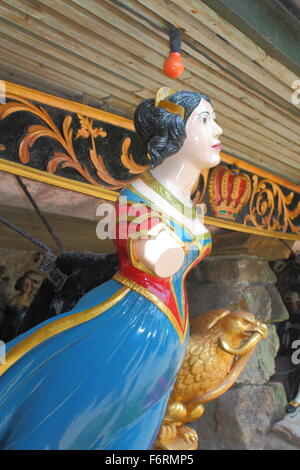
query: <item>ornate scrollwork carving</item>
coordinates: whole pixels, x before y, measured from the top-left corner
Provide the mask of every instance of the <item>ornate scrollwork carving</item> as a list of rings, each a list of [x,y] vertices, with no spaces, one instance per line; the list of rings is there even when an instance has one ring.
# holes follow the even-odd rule
[[[58,167],[64,168],[68,167],[72,168],[82,176],[87,181],[93,185],[98,186],[104,186],[101,182],[108,184],[111,189],[118,189],[128,184],[133,178],[123,180],[119,180],[113,177],[109,172],[106,167],[102,156],[97,152],[95,140],[99,138],[103,138],[107,137],[107,132],[101,127],[94,127],[92,119],[77,113],[80,125],[79,129],[74,138],[73,118],[70,114],[64,117],[61,132],[47,111],[42,107],[34,104],[27,100],[11,94],[6,96],[6,98],[17,100],[8,102],[0,106],[0,120],[3,120],[11,114],[20,111],[27,111],[42,120],[44,124],[35,124],[28,127],[25,135],[22,139],[18,147],[18,159],[24,164],[28,164],[31,158],[30,153],[30,149],[39,138],[46,137],[56,140],[64,150],[54,152],[51,156],[47,165],[47,171],[53,174],[57,171]],[[148,168],[148,165],[140,165],[135,162],[132,155],[129,152],[131,141],[130,137],[126,137],[122,142],[122,146],[120,159],[123,165],[130,173],[135,175],[140,174]],[[97,176],[100,180],[100,182],[95,179],[90,173],[88,168],[83,164],[79,160],[74,149],[74,141],[80,138],[90,139],[91,146],[89,149],[89,155]]]
[[[289,195],[285,195],[279,185],[267,179],[259,179],[257,175],[252,175],[253,187],[249,205],[249,212],[244,219],[244,224],[249,225],[250,221],[255,227],[266,230],[278,230],[285,232],[289,229],[295,233],[299,233],[299,226],[296,226],[293,222],[295,218],[299,216],[300,212],[300,202],[292,209],[287,206],[292,206],[294,199],[294,193],[290,191]]]

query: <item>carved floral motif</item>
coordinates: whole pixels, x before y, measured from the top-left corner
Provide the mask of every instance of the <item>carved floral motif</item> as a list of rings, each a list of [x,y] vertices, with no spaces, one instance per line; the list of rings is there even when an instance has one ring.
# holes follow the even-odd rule
[[[294,200],[294,192],[291,192],[287,195],[285,195],[279,185],[267,179],[259,179],[257,175],[252,175],[253,187],[249,205],[249,212],[244,219],[244,224],[252,223],[255,227],[267,230],[278,230],[285,232],[289,229],[295,233],[299,233],[299,225],[298,227],[293,223],[294,219],[300,215],[300,202],[292,209],[289,208]]]
[[[60,165],[61,168],[71,167],[90,183],[97,186],[104,186],[101,182],[107,183],[111,189],[116,189],[121,188],[129,183],[133,179],[120,180],[113,178],[107,169],[104,163],[103,157],[97,153],[95,139],[107,137],[107,132],[100,128],[94,128],[92,120],[80,114],[76,114],[81,125],[74,138],[74,129],[72,128],[73,120],[72,116],[68,115],[64,118],[61,132],[58,128],[49,114],[41,106],[37,106],[25,99],[12,95],[8,95],[5,97],[19,101],[5,103],[0,106],[0,120],[4,119],[11,114],[20,111],[27,111],[44,121],[43,125],[37,124],[29,126],[18,147],[18,158],[24,164],[30,163],[30,150],[36,141],[42,137],[46,137],[56,140],[64,150],[62,151],[55,151],[48,161],[47,167],[47,171],[51,173],[55,173]],[[80,163],[74,149],[73,141],[81,138],[90,139],[91,145],[89,152],[90,158],[100,182],[93,177],[86,166]],[[131,174],[140,174],[148,168],[148,165],[144,166],[138,165],[134,160],[131,154],[128,153],[131,142],[131,138],[127,137],[122,141],[122,152],[120,158],[123,165]]]

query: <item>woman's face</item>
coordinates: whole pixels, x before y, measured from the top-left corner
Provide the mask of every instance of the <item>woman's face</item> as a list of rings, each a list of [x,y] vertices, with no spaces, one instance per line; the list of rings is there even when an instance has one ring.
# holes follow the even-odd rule
[[[215,114],[213,108],[209,102],[202,98],[198,106],[194,110],[187,121],[186,128],[186,138],[180,152],[184,153],[184,158],[189,160],[197,169],[205,169],[213,167],[220,163],[220,152],[221,150],[220,137],[222,133],[222,129],[215,121]]]

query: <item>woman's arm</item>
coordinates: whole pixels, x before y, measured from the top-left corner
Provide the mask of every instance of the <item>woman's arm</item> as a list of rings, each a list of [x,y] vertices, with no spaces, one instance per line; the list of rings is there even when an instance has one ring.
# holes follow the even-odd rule
[[[133,245],[134,255],[158,276],[163,278],[168,277],[174,274],[179,270],[183,263],[185,254],[183,249],[175,238],[167,230],[163,230],[158,233],[155,239],[147,239],[134,240]]]

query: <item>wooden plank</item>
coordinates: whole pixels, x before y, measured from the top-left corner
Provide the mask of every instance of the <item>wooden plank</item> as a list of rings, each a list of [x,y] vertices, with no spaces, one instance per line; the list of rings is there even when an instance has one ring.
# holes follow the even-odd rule
[[[188,68],[193,71],[193,73],[201,76],[201,75],[203,71],[203,64],[202,65],[200,70],[200,63],[197,61],[197,65],[196,67],[194,66],[192,70],[191,68],[191,63],[192,57],[187,57],[189,58],[184,57],[184,60],[187,65]],[[189,49],[188,52],[193,55],[193,51],[189,48],[183,42],[183,50],[185,50]],[[242,88],[240,83],[236,81],[235,85],[231,87],[237,89]],[[137,8],[137,2],[135,2],[131,1],[130,4],[132,8]],[[209,75],[209,81],[211,81],[211,70],[208,70],[207,75]],[[197,57],[197,59],[202,61],[202,62],[206,60],[202,57]],[[145,7],[140,5],[140,7],[144,9],[142,13],[145,15]],[[211,66],[215,65],[211,62],[207,61],[207,63]],[[289,124],[288,126],[285,130],[287,133],[289,130]],[[214,66],[214,69],[219,71],[218,67]],[[299,124],[298,123],[294,125],[297,127],[297,132]],[[294,134],[293,139],[298,138],[298,133],[296,138]],[[226,83],[228,82],[224,83],[224,88],[226,88]],[[106,1],[106,8],[109,5]],[[123,9],[119,7],[119,11]],[[224,72],[223,75],[223,81],[224,79]],[[278,113],[274,113],[277,115],[278,117]],[[281,115],[283,111],[281,111]],[[149,12],[149,10],[146,11]],[[159,29],[159,27],[156,28]],[[199,74],[199,70],[200,72],[200,74]],[[127,14],[127,9],[126,12]],[[214,77],[215,79],[215,74]]]
[[[287,106],[286,102],[275,94],[270,92],[258,83],[247,76],[243,71],[243,69],[236,69],[232,72],[232,67],[228,66],[226,62],[193,39],[189,37],[183,44],[182,49],[186,51],[189,55],[188,59],[188,68],[195,74],[201,76],[200,72],[203,65],[204,64],[210,69],[213,74],[219,73],[223,78],[225,88],[228,83],[244,90],[246,95],[254,96],[267,103],[277,111],[279,110],[282,115],[289,119],[295,120],[299,120],[299,111],[296,107],[291,105]],[[200,67],[199,61],[202,63]]]
[[[135,70],[129,69],[122,63],[101,53],[100,51],[93,49],[87,45],[71,39],[62,33],[46,26],[33,19],[30,20],[29,25],[27,21],[22,20],[21,12],[9,11],[5,9],[0,5],[1,18],[11,21],[10,25],[1,22],[1,31],[5,26],[10,29],[16,37],[22,37],[22,41],[30,47],[37,47],[39,43],[41,47],[50,53],[54,52],[69,55],[72,60],[77,59],[86,60],[86,68],[94,64],[95,67],[100,64],[108,70],[117,71],[125,79],[132,83],[138,82],[140,85],[145,83],[146,87],[153,85],[153,80],[149,79],[149,74],[145,75],[140,72],[138,76]],[[18,24],[18,27],[22,26],[23,30],[17,30],[14,23]],[[31,35],[33,32],[36,36]]]
[[[0,79],[6,81],[13,82],[20,85],[27,86],[28,83],[31,83],[31,87],[42,92],[47,92],[67,99],[74,100],[80,96],[79,92],[64,84],[60,84],[42,77],[37,78],[34,72],[30,73],[26,73],[23,69],[22,72],[18,66],[11,67],[6,62],[4,70],[4,65],[2,62],[0,65]]]
[[[50,4],[48,0],[39,0],[39,6],[37,9],[28,7],[28,0],[22,0],[29,14],[40,18],[40,20],[52,24],[57,21],[62,22],[62,15],[64,15],[64,24],[72,27],[76,24],[80,25],[90,37],[97,41],[99,38],[104,39],[116,44],[121,49],[127,51],[140,58],[145,57],[145,48],[143,44],[151,44],[151,37],[149,38],[141,31],[123,24],[118,17],[114,17],[111,24],[107,24],[105,16],[102,16],[106,9],[102,9],[101,5],[95,4],[90,7],[89,0],[79,3],[79,6],[68,0],[51,0]],[[151,51],[154,62],[161,62],[164,56],[159,52],[163,45],[161,42],[156,41],[152,51]],[[6,0],[12,3],[20,4],[20,0]],[[168,52],[168,42],[165,40],[165,48]],[[99,9],[101,13],[97,15]]]
[[[222,37],[233,46],[238,48],[252,60],[254,60],[267,68],[266,64],[268,64],[268,68],[277,78],[285,83],[290,83],[298,77],[295,74],[282,64],[265,53],[265,51],[243,34],[235,27],[220,16],[213,10],[198,0],[187,1],[177,0],[172,1],[193,16],[197,16],[197,12],[199,12],[200,20],[203,24]],[[136,20],[138,18],[139,23],[160,34],[161,24],[160,18],[157,13],[147,8],[147,0],[142,4],[135,0],[125,0],[127,1],[115,6],[121,11],[126,11],[127,15]],[[110,0],[104,0],[107,9],[109,8]],[[186,51],[186,46],[183,41],[182,49]],[[192,5],[192,8],[188,8]]]
[[[234,47],[239,49],[244,55],[249,57],[253,61],[258,63],[267,71],[283,83],[290,86],[294,81],[298,79],[298,76],[278,61],[269,56],[264,50],[252,41],[235,27],[202,2],[195,0],[172,0],[172,2],[190,14],[216,34],[218,34],[231,44]]]
[[[280,113],[262,99],[250,93],[245,92],[239,85],[224,81],[220,75],[221,74],[213,73],[213,79],[211,81],[212,73],[202,65],[201,70],[202,77],[192,77],[185,82],[193,88],[208,94],[212,98],[216,98],[225,104],[227,103],[249,119],[261,124],[264,127],[274,131],[279,135],[293,142],[297,145],[300,145],[299,124],[292,120],[288,119],[281,113]],[[197,62],[194,67],[197,68]]]
[[[77,103],[81,103],[82,93],[75,90],[72,90],[70,86],[66,87],[65,80],[62,85],[61,85],[53,80],[49,81],[40,76],[37,78],[33,71],[30,73],[23,70],[20,73],[20,68],[16,65],[12,65],[7,63],[3,64],[0,64],[0,79],[8,82],[27,87],[29,82],[33,89],[47,94],[51,93],[55,98],[56,103],[59,98],[70,100],[75,107]],[[93,96],[89,96],[93,100],[93,104],[89,106],[90,111],[94,107],[96,112],[100,110],[118,116],[120,122],[121,116],[131,117],[136,105],[128,106],[124,101],[113,98],[114,97],[105,98],[104,107],[102,98],[97,98]],[[57,106],[58,103],[54,104],[54,98],[51,105]]]
[[[96,222],[87,220],[79,217],[72,217],[61,214],[44,213],[55,233],[57,233],[65,248],[69,250],[83,250],[108,253],[114,251],[113,241],[108,239],[104,240],[98,239],[96,235]],[[0,205],[0,213],[5,218],[35,237],[55,252],[57,252],[57,247],[47,231],[33,210],[3,205]],[[35,251],[42,251],[37,246],[11,229],[1,224],[0,246],[5,247],[19,249],[27,249]]]
[[[42,4],[42,2],[35,4],[27,0],[7,0],[4,2],[18,8],[25,13],[32,16],[50,26],[64,31],[72,37],[81,40],[86,43],[91,44],[101,50],[105,49],[111,55],[118,53],[124,58],[124,53],[131,54],[133,58],[144,59],[147,53],[144,47],[138,42],[136,36],[134,39],[125,34],[119,34],[116,28],[110,28],[98,19],[87,13],[83,14],[81,9],[69,6],[66,2],[62,2],[58,0],[51,0],[51,8]],[[152,50],[151,57],[151,62],[161,64],[163,60],[163,56]]]
[[[147,7],[160,14],[164,19],[177,27],[181,27],[191,36],[196,40],[203,44],[209,49],[223,59],[238,69],[243,71],[249,77],[255,80],[268,90],[278,95],[290,105],[290,101],[291,95],[289,87],[284,85],[269,74],[264,71],[263,68],[251,61],[240,52],[229,44],[225,42],[194,18],[190,15],[188,15],[180,8],[172,4],[172,9],[164,3],[158,0],[146,0]],[[138,1],[145,3],[143,0]]]
[[[122,10],[118,9],[110,3],[100,2],[96,2],[92,0],[84,0],[84,3],[80,0],[64,0],[63,2],[60,0],[51,0],[51,5],[55,5],[58,7],[62,2],[66,6],[73,6],[75,14],[79,15],[83,18],[87,18],[91,19],[94,15],[98,24],[101,25],[106,25],[111,33],[115,35],[117,30],[122,32],[122,37],[130,37],[134,38],[136,44],[136,48],[140,49],[141,53],[145,53],[145,47],[150,48],[157,53],[159,53],[158,59],[161,60],[161,56],[167,57],[169,49],[169,40],[166,27],[164,35],[159,35],[148,28],[144,27],[141,23],[133,20]],[[47,0],[40,0],[44,5],[47,4]],[[69,14],[71,10],[67,8],[66,12]]]
[[[264,169],[272,169],[272,173],[285,178],[294,183],[298,185],[300,184],[300,172],[299,168],[295,169],[284,163],[276,162],[271,158],[259,152],[248,147],[243,140],[238,140],[238,136],[228,135],[222,135],[222,142],[224,149],[224,151],[239,158],[248,162],[252,163],[257,166]]]
[[[56,69],[51,69],[47,67],[43,68],[39,64],[24,58],[16,54],[1,48],[0,51],[0,60],[2,60],[1,69],[8,73],[12,73],[17,72],[22,68],[22,72],[24,72],[29,76],[36,77],[37,73],[42,79],[44,78],[48,80],[51,79],[59,82],[71,87],[74,91],[76,89],[76,85],[78,86],[78,81],[69,77],[65,76],[61,74],[58,80],[57,73]],[[107,95],[107,93],[101,93],[101,91],[95,92],[95,90],[90,90],[96,94],[97,98],[101,99]],[[81,93],[79,86],[77,92],[80,95]]]
[[[198,85],[198,90],[204,90],[212,100],[213,104],[216,102],[224,109],[234,110],[234,115],[237,115],[239,121],[244,123],[247,127],[259,129],[260,127],[260,132],[264,135],[268,135],[276,142],[280,142],[285,145],[289,145],[292,150],[299,152],[300,135],[293,132],[288,132],[286,127],[281,124],[268,119],[264,114],[263,102],[261,104],[262,112],[252,108],[243,102],[243,100],[234,98],[226,93],[220,88],[216,87],[212,84],[203,84],[203,88],[201,87],[202,81],[197,77],[188,80],[188,85],[193,85],[193,89],[197,90],[196,85]]]
[[[288,146],[279,145],[276,141],[266,138],[261,133],[255,132],[255,130],[239,123],[234,113],[234,109],[232,109],[232,113],[228,113],[225,109],[226,114],[218,109],[218,105],[215,106],[219,123],[224,126],[224,134],[228,134],[229,130],[241,136],[246,141],[246,137],[252,143],[251,147],[271,156],[276,160],[283,161],[296,168],[299,166],[300,154],[295,152],[292,152]]]
[[[133,70],[135,74],[139,71],[139,73],[143,74],[161,83],[162,81],[167,86],[173,88],[177,88],[177,82],[164,76],[161,67],[162,61],[158,69],[154,67],[152,58],[146,61],[147,57],[140,58],[120,47],[120,44],[116,45],[106,40],[105,38],[94,35],[85,28],[80,27],[76,22],[71,26],[69,21],[66,25],[62,16],[60,19],[57,15],[53,18],[49,13],[43,20],[47,23],[50,28],[56,30],[61,33],[66,40],[79,42],[87,47],[90,47],[96,51],[100,51],[109,57],[113,57],[122,64]],[[22,26],[25,22],[25,28],[31,30],[33,23],[36,27],[39,16],[36,12],[34,19],[27,13],[28,9],[24,7],[23,2],[15,0],[8,0],[18,6],[23,16]],[[1,16],[5,15],[7,19],[12,17],[10,7],[2,0],[0,0],[0,8]],[[51,39],[57,42],[59,38],[54,34]],[[61,44],[65,45],[64,38]],[[16,11],[13,12],[15,17]],[[121,38],[121,44],[123,44]]]
[[[292,3],[299,5],[299,0],[292,0],[288,2],[275,0],[252,0],[251,2],[236,0],[201,0],[216,11],[263,48],[285,65],[292,70],[299,76],[300,74],[300,67],[299,46],[300,40],[299,17],[298,18],[290,13],[283,4]]]
[[[125,92],[107,84],[107,82],[88,79],[84,74],[77,73],[75,78],[69,75],[73,72],[67,68],[61,66],[61,69],[59,73],[58,72],[54,61],[45,61],[50,65],[45,65],[34,58],[26,58],[20,53],[12,52],[4,47],[5,41],[0,37],[0,44],[2,44],[0,51],[0,56],[12,65],[16,63],[17,59],[18,66],[22,66],[25,70],[29,71],[33,68],[35,72],[43,76],[47,76],[47,74],[56,80],[60,74],[60,80],[67,80],[72,85],[73,89],[77,84],[84,83],[84,88],[86,92],[98,98],[102,98],[111,95],[111,94],[126,101],[130,100],[138,104],[139,100],[133,95]]]
[[[30,49],[30,56],[39,57],[40,61],[42,57],[46,62],[48,58],[56,60],[58,70],[60,70],[60,66],[68,66],[69,69],[79,70],[84,72],[87,77],[97,78],[117,86],[125,90],[132,92],[137,91],[141,88],[139,84],[124,79],[121,74],[119,75],[111,71],[107,71],[101,64],[97,65],[90,62],[85,61],[80,58],[71,55],[40,40],[38,40],[27,34],[17,31],[13,28],[1,22],[2,39],[6,41],[6,45],[9,41],[18,50],[22,50],[27,56]]]
[[[85,77],[84,84],[88,84],[97,88],[100,84],[104,83],[109,90],[109,94],[119,95],[120,91],[118,90],[124,90],[124,92],[131,92],[139,90],[140,87],[132,85],[124,80],[120,80],[118,77],[111,73],[107,72],[99,67],[76,61],[75,59],[70,57],[67,61],[61,58],[61,52],[52,55],[45,53],[40,49],[31,47],[30,50],[30,58],[37,61],[46,66],[55,67],[56,65],[57,72],[73,76],[84,74]],[[7,49],[13,51],[25,57],[28,55],[28,47],[19,41],[10,37],[7,33],[5,36],[0,37],[1,44]],[[124,95],[125,99],[129,99],[130,94]]]

